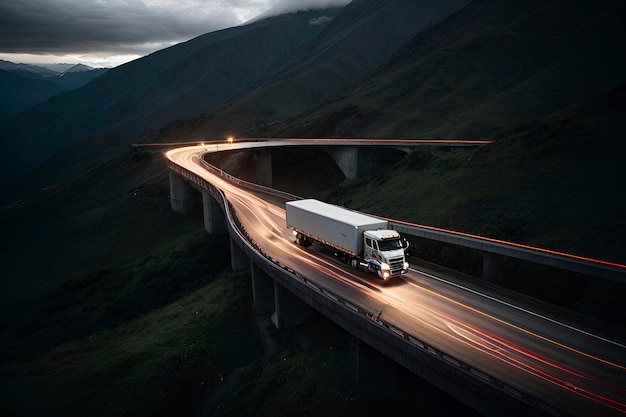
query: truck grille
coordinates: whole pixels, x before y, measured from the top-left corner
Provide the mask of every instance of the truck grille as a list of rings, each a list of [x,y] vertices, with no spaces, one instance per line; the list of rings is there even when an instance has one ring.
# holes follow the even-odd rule
[[[404,259],[403,257],[399,257],[397,258],[393,258],[389,259],[389,265],[392,275],[400,274],[403,269],[404,265]]]

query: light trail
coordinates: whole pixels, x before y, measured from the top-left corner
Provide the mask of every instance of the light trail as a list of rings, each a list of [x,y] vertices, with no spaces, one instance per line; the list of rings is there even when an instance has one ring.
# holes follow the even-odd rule
[[[456,231],[430,226],[413,223],[395,219],[384,218],[387,220],[402,224],[409,226],[456,235],[484,241],[501,244],[543,253],[560,256],[571,259],[575,259],[588,262],[614,267],[622,269],[625,274],[626,272],[626,265],[608,261],[591,258],[543,248],[536,247],[508,241]]]
[[[392,146],[397,143],[404,144],[422,144],[420,145],[435,144],[439,145],[446,144],[469,145],[487,145],[493,142],[490,140],[480,140],[444,139],[396,139],[384,138],[380,139],[364,138],[271,138],[271,141],[302,142],[315,142],[336,144],[339,143],[354,143],[358,142],[365,143],[386,143]]]
[[[626,414],[626,403],[619,400],[615,400],[607,396],[596,393],[585,387],[581,383],[575,384],[532,365],[530,360],[541,363],[557,371],[578,379],[578,381],[585,380],[614,392],[618,398],[624,398],[626,392],[622,387],[613,385],[573,370],[554,361],[547,359],[514,344],[473,328],[469,328],[461,323],[460,328],[467,331],[466,335],[459,329],[451,329],[469,344],[500,360],[505,362],[514,367],[564,389],[622,413]],[[522,360],[513,355],[506,352],[521,353]],[[480,337],[471,337],[472,332]],[[455,319],[451,322],[459,323]]]
[[[205,170],[198,155],[206,146],[171,150],[165,153],[170,160],[202,177],[222,191],[236,213],[241,225],[250,235],[253,244],[284,265],[334,292],[355,305],[368,305],[384,317],[392,326],[399,319],[403,330],[434,346],[443,343],[453,357],[464,358],[489,374],[502,374],[501,379],[511,379],[511,384],[536,395],[549,392],[550,401],[557,401],[556,406],[578,416],[591,409],[595,415],[605,414],[609,409],[622,415],[626,414],[626,367],[610,359],[601,358],[571,346],[568,341],[576,339],[576,333],[581,333],[623,350],[624,345],[573,327],[439,277],[419,271],[417,272],[459,290],[459,299],[453,299],[437,291],[422,287],[413,282],[395,287],[373,284],[362,275],[321,257],[314,251],[306,250],[295,244],[290,230],[286,228],[284,209],[270,204],[262,198],[231,183],[218,174]],[[544,336],[537,331],[498,317],[488,309],[506,309],[507,313],[519,311],[572,331],[567,337],[572,339],[558,340]],[[459,300],[465,297],[464,293],[476,295],[486,300],[479,309]],[[527,324],[540,329],[544,326],[535,321]],[[612,353],[622,358],[626,357],[626,352]],[[573,399],[562,393],[574,394]]]
[[[512,303],[507,302],[498,298],[485,294],[470,288],[442,278],[416,269],[410,268],[410,270],[426,277],[437,280],[448,285],[456,287],[465,291],[470,292],[506,306],[536,317],[570,329],[590,337],[596,338],[604,342],[613,344],[621,348],[626,349],[626,345],[620,343],[607,338],[603,337],[597,335],[578,328],[543,315],[537,313],[531,310],[525,309]],[[618,365],[614,365],[621,368],[626,370],[626,367]],[[449,301],[454,302],[451,298]]]

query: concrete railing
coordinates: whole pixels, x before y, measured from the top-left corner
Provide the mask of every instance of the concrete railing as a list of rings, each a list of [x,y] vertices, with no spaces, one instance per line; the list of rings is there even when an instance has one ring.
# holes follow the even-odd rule
[[[620,282],[626,284],[626,266],[618,264],[550,250],[479,236],[427,226],[413,224],[393,219],[388,219],[391,228],[402,234],[414,236],[478,250],[483,252],[501,255],[547,266]]]

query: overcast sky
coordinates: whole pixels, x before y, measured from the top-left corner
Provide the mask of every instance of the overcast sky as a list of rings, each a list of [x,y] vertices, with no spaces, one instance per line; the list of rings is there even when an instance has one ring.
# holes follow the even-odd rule
[[[18,63],[81,63],[96,67],[112,67],[208,32],[241,24],[271,10],[271,15],[302,9],[348,4],[351,0],[0,0],[0,59]]]

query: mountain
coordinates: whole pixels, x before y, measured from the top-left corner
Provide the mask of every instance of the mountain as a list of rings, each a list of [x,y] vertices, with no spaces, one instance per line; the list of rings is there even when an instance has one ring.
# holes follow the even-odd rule
[[[52,81],[62,86],[66,90],[71,90],[79,88],[110,70],[107,68],[92,68],[82,64],[78,64],[63,72],[56,77],[49,79]]]
[[[455,0],[443,2],[435,2],[431,0],[376,0],[374,1],[354,1],[347,5],[319,36],[299,50],[281,65],[273,69],[255,83],[255,91],[247,99],[252,103],[248,106],[241,100],[239,106],[250,107],[249,111],[259,111],[256,103],[271,103],[272,107],[268,108],[263,112],[263,116],[269,118],[283,118],[296,115],[303,111],[319,104],[342,89],[358,81],[370,70],[383,63],[405,42],[421,31],[427,29],[460,9],[467,4],[469,0]],[[280,100],[273,99],[280,96]]]
[[[278,135],[346,136],[357,135],[364,130],[373,137],[492,137],[572,105],[605,93],[617,87],[626,80],[626,39],[620,19],[624,17],[624,4],[616,1],[591,2],[587,1],[514,1],[505,3],[486,0],[478,0],[432,29],[421,33],[406,44],[366,79],[347,90],[339,97],[274,133]]]
[[[63,71],[63,74],[65,74],[77,72],[84,72],[93,70],[95,68],[90,67],[86,65],[82,64],[79,63]]]
[[[0,60],[0,69],[28,77],[36,78],[37,79],[58,76],[60,73],[51,69],[42,66],[26,64],[18,64],[8,61]]]
[[[83,86],[108,70],[104,68],[95,69],[82,64],[77,64],[67,68],[67,64],[59,64],[65,69],[62,73],[43,66],[24,64],[16,64],[9,61],[0,60],[0,84],[3,94],[0,98],[0,121],[17,114],[35,105],[56,94]]]
[[[56,150],[87,137],[126,137],[150,132],[168,122],[221,108],[236,97],[243,97],[231,111],[228,120],[242,120],[229,128],[241,131],[241,126],[295,115],[325,100],[360,78],[369,70],[380,64],[408,39],[461,8],[468,0],[449,1],[444,4],[430,0],[374,0],[352,2],[342,9],[311,10],[273,17],[242,26],[211,33],[153,54],[109,71],[88,87],[58,96],[26,112],[0,127],[0,137],[9,138],[6,148],[11,150],[14,163],[3,166],[3,178],[9,178],[51,156]]]
[[[7,71],[0,68],[0,90],[2,93],[0,96],[0,121],[19,113],[52,96],[66,90],[65,88],[58,84],[47,79],[37,79],[20,75],[14,71]]]

